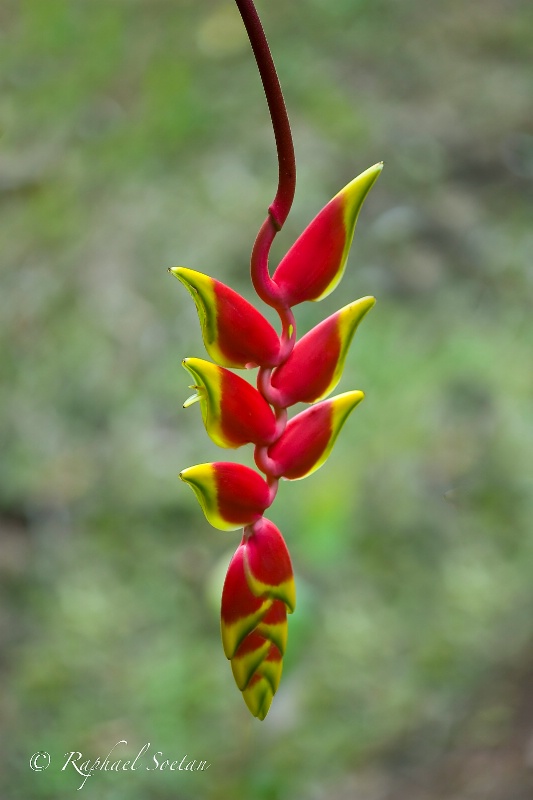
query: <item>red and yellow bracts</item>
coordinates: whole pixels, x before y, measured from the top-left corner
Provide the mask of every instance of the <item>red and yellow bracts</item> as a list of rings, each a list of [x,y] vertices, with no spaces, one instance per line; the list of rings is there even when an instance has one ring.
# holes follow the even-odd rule
[[[222,594],[221,632],[224,651],[231,664],[234,678],[252,715],[264,720],[279,684],[287,638],[287,614],[295,609],[295,585],[290,557],[281,532],[264,515],[276,496],[279,479],[299,480],[315,472],[327,459],[348,416],[364,397],[362,391],[348,391],[327,399],[341,379],[348,349],[359,323],[374,304],[374,297],[365,297],[343,307],[297,341],[292,307],[306,300],[319,300],[332,291],[342,277],[360,207],[383,166],[379,163],[355,179],[321,210],[282,260],[272,278],[252,265],[253,285],[261,289],[261,297],[270,297],[282,321],[281,337],[254,305],[224,284],[201,273],[181,267],[169,270],[184,284],[196,303],[206,350],[213,361],[187,357],[182,364],[192,377],[194,394],[184,403],[185,408],[198,402],[208,436],[222,448],[235,448],[252,443],[258,471],[229,461],[200,464],[183,470],[179,477],[192,488],[210,524],[223,531],[243,529],[242,540],[229,565]],[[230,370],[259,368],[256,387]],[[300,402],[310,406],[288,420],[287,409]]]
[[[262,719],[266,716],[281,677],[283,656],[287,640],[287,612],[292,613],[295,606],[295,585],[290,557],[282,535],[273,523],[263,517],[259,522],[244,529],[243,539],[229,565],[222,594],[221,623],[222,642],[226,656],[230,660],[235,681],[253,715]]]

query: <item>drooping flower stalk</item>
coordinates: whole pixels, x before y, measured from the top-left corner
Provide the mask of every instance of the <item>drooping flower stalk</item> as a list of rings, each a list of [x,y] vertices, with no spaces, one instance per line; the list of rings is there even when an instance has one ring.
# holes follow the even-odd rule
[[[309,476],[325,462],[348,415],[364,398],[362,391],[351,391],[326,399],[341,378],[348,349],[358,325],[376,300],[367,296],[340,309],[297,341],[293,306],[305,301],[319,301],[334,289],[342,277],[362,202],[383,168],[381,162],[366,170],[336,195],[309,224],[270,277],[269,255],[272,242],[288,216],[294,198],[296,173],[293,143],[284,100],[266,37],[252,0],[236,0],[253,48],[272,119],[278,158],[278,188],[252,249],[251,278],[258,297],[277,311],[281,326],[280,335],[251,303],[222,282],[183,266],[170,269],[192,295],[198,311],[205,348],[215,363],[198,358],[184,358],[183,365],[192,377],[194,394],[184,403],[185,408],[198,401],[206,431],[216,444],[227,449],[253,443],[255,464],[261,473],[236,463],[218,462],[197,465],[181,471],[180,478],[191,486],[210,524],[221,530],[243,529],[242,540],[229,566],[222,594],[221,629],[224,651],[231,664],[235,681],[253,715],[264,720],[279,684],[287,638],[287,616],[295,607],[294,577],[289,553],[281,532],[263,515],[275,499],[279,479],[296,480]],[[257,390],[230,370],[258,368]],[[310,406],[288,420],[288,409],[300,401]]]
[[[268,210],[268,215],[259,232],[252,251],[251,262],[251,271],[254,288],[264,302],[277,308],[287,308],[277,287],[270,277],[268,269],[268,260],[270,248],[276,234],[282,227],[290,211],[294,197],[296,185],[296,165],[292,135],[284,98],[268,43],[253,0],[235,0],[249,37],[262,82],[272,122],[276,145],[278,162],[278,185],[276,195]]]

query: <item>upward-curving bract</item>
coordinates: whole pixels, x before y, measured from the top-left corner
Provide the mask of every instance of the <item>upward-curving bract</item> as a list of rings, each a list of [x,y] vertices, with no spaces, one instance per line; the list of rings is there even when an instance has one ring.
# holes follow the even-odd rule
[[[228,567],[222,594],[221,633],[225,655],[230,661],[234,678],[252,715],[264,720],[280,682],[288,632],[287,615],[295,610],[296,596],[293,568],[283,534],[264,515],[275,499],[279,479],[298,480],[309,476],[325,463],[347,418],[364,397],[362,390],[349,391],[327,398],[340,382],[351,342],[360,322],[375,303],[374,297],[364,297],[344,306],[298,339],[293,307],[302,302],[320,300],[332,291],[342,278],[361,205],[382,169],[381,162],[366,170],[337,194],[313,219],[270,276],[268,261],[271,243],[289,213],[295,189],[295,165],[291,134],[283,98],[268,46],[252,0],[236,0],[252,44],[272,117],[278,155],[279,176],[277,193],[256,239],[251,256],[252,283],[259,297],[277,311],[281,325],[280,335],[253,304],[220,281],[182,266],[170,269],[191,294],[198,312],[205,348],[212,361],[191,357],[182,361],[192,379],[193,394],[183,403],[186,408],[198,402],[206,431],[215,444],[228,449],[252,443],[257,470],[234,462],[203,463],[183,470],[179,477],[192,488],[210,524],[224,532],[243,528],[242,539]],[[258,368],[257,387],[230,371]],[[309,406],[289,419],[288,410],[298,402]]]
[[[294,348],[284,363],[272,372],[271,383],[276,390],[282,404],[287,407],[299,402],[314,403],[326,397],[339,384],[350,344],[358,325],[366,314],[375,304],[374,297],[364,297],[346,306],[319,324],[297,341]]]
[[[280,289],[287,305],[293,306],[307,300],[317,301],[322,299],[332,292],[339,282],[342,276],[354,234],[357,217],[366,196],[382,170],[383,164],[379,162],[361,174],[336,195],[317,215],[304,231],[281,261],[273,276],[274,281]]]

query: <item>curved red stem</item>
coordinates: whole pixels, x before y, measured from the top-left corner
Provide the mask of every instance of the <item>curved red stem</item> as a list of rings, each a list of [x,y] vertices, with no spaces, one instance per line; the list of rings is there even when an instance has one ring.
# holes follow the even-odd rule
[[[279,172],[277,195],[269,208],[269,214],[273,221],[276,231],[281,229],[290,211],[295,193],[296,177],[296,169],[294,149],[290,125],[283,95],[268,43],[253,0],[235,0],[249,37],[263,85],[272,121],[277,149]]]
[[[249,37],[263,85],[272,122],[276,144],[278,163],[278,185],[276,195],[268,210],[268,216],[260,229],[252,252],[251,263],[251,272],[254,288],[262,300],[277,309],[286,306],[280,289],[270,277],[268,267],[268,258],[271,245],[276,234],[282,227],[290,211],[294,197],[296,182],[296,167],[294,149],[289,120],[283,95],[268,43],[253,0],[235,0]]]

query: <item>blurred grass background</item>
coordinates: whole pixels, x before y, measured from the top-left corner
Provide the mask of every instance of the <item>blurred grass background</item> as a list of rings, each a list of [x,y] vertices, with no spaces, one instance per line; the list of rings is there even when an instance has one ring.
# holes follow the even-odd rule
[[[60,771],[66,753],[77,749],[93,760],[124,738],[130,758],[147,742],[172,760],[187,755],[213,764],[206,773],[134,772],[96,774],[84,787],[85,796],[120,800],[248,797],[259,800],[527,800],[533,791],[533,504],[532,344],[533,8],[527,0],[445,0],[439,4],[410,0],[312,0],[258,4],[283,84],[293,126],[299,173],[295,207],[274,249],[277,259],[327,200],[360,171],[383,158],[386,167],[363,208],[344,283],[325,302],[296,309],[300,333],[357,296],[376,294],[378,303],[354,339],[340,390],[363,388],[368,398],[348,422],[327,465],[306,481],[283,485],[271,513],[291,548],[299,593],[282,684],[266,722],[253,720],[242,702],[219,644],[218,611],[220,583],[239,536],[213,531],[177,474],[184,466],[221,457],[203,430],[198,409],[181,410],[188,383],[180,358],[204,354],[194,304],[165,268],[179,264],[210,273],[252,298],[247,268],[251,245],[275,190],[276,165],[271,131],[260,84],[240,19],[230,0],[3,0],[0,9],[1,398],[0,529],[1,798],[69,798],[81,782],[73,770]],[[51,753],[52,767],[32,773],[27,760],[38,749]]]

